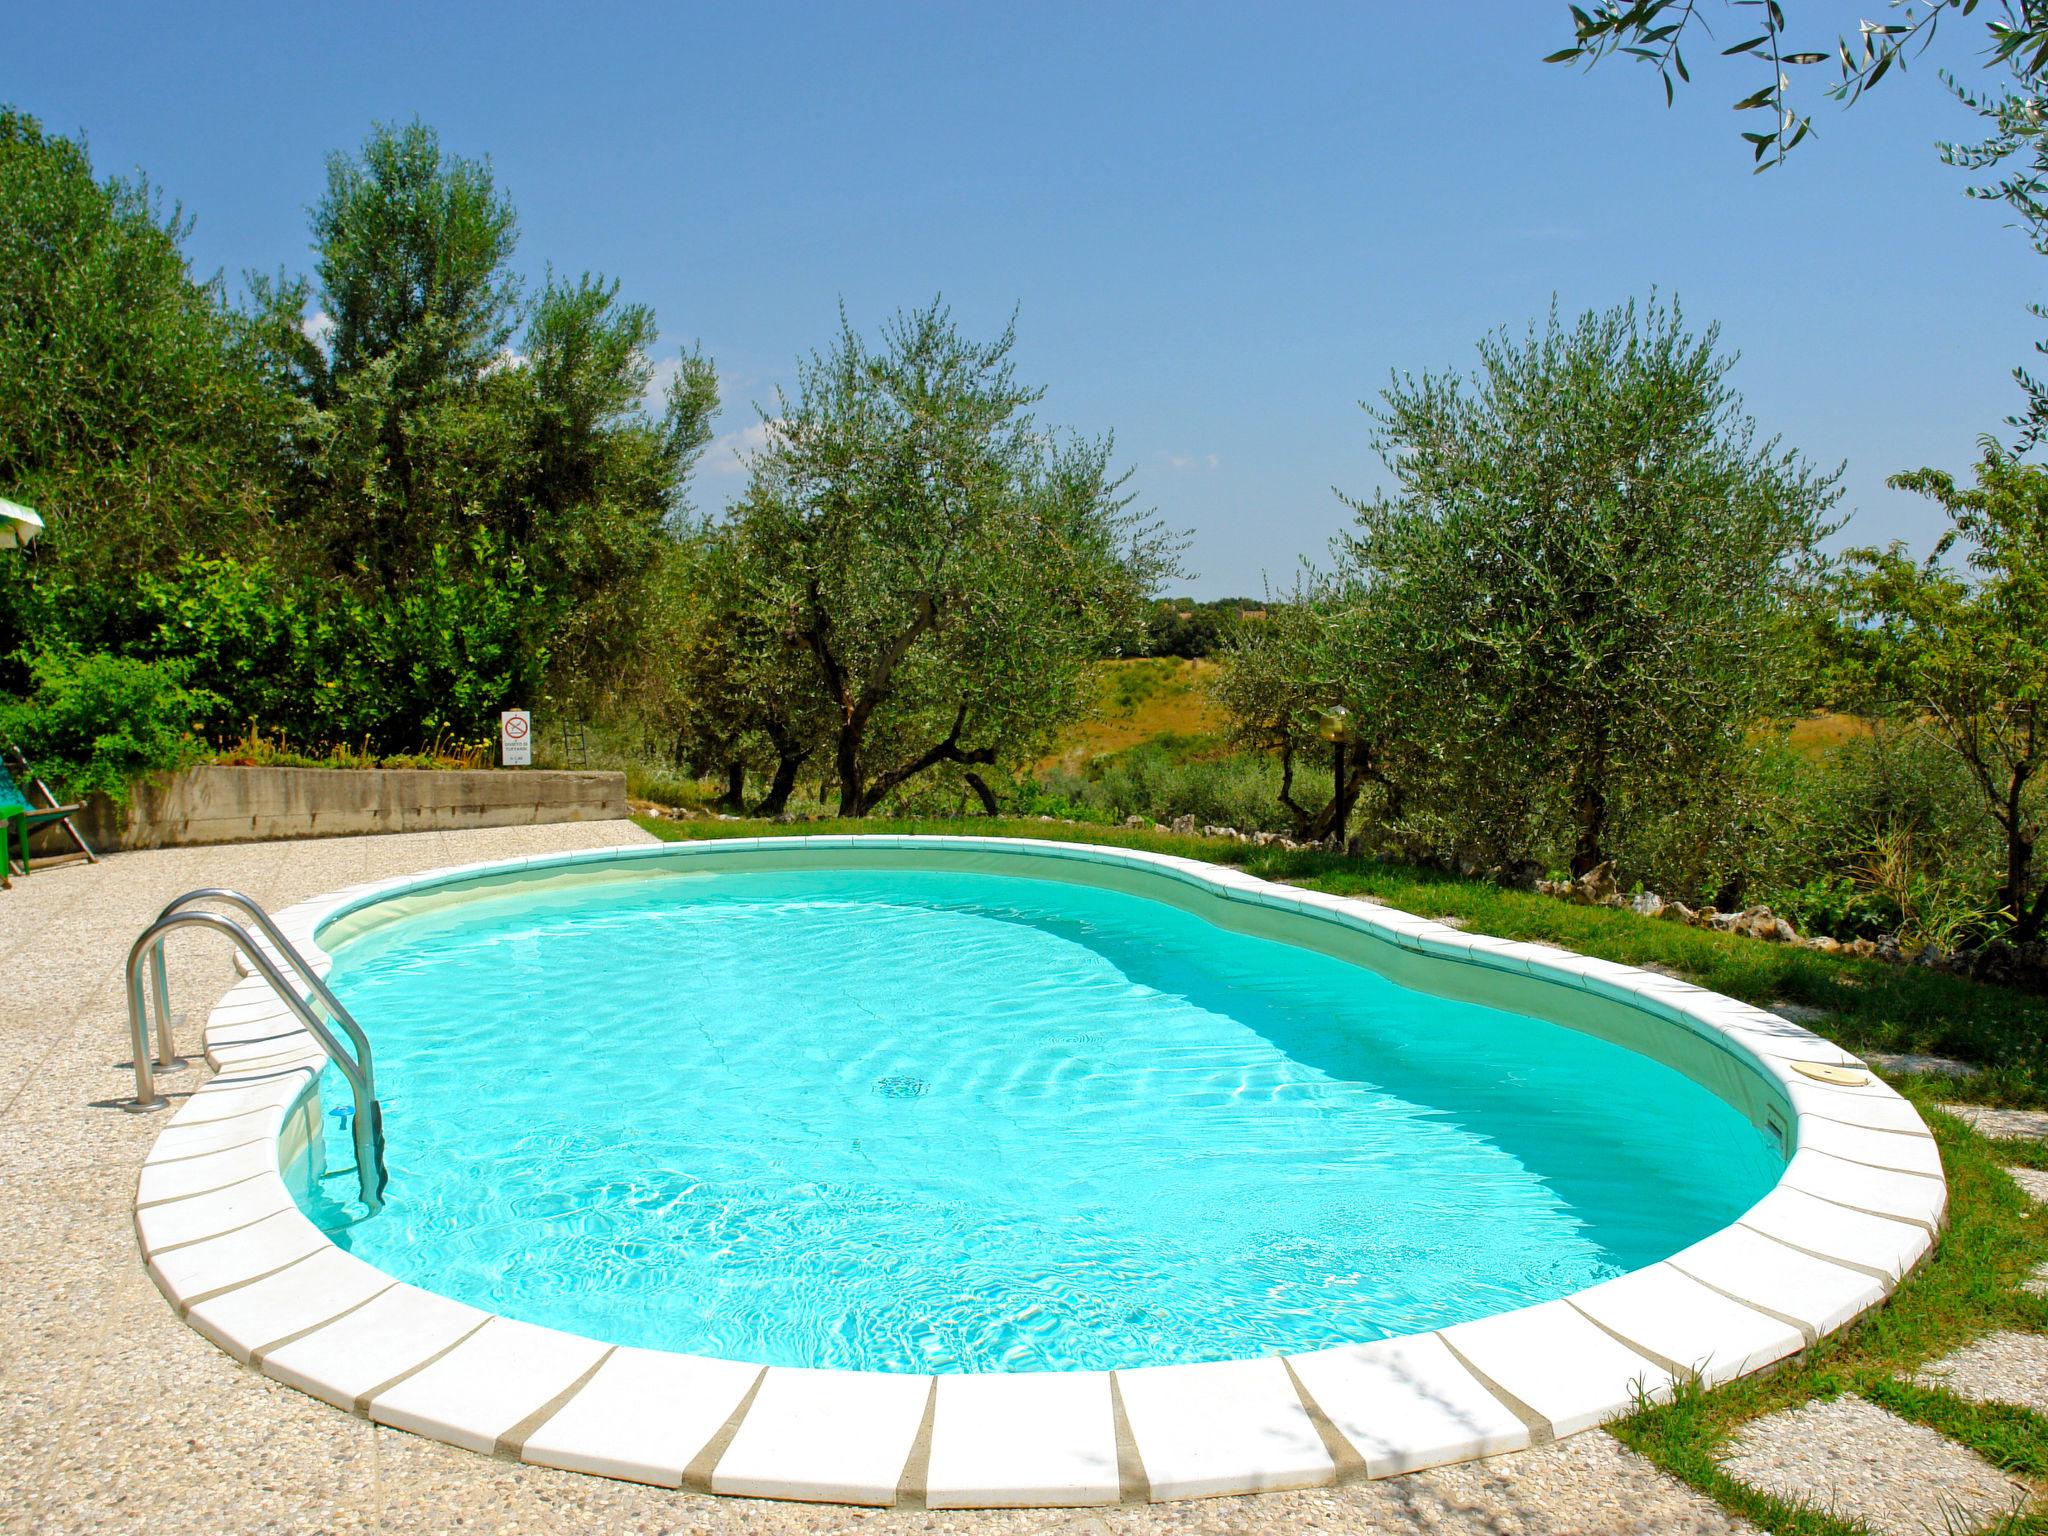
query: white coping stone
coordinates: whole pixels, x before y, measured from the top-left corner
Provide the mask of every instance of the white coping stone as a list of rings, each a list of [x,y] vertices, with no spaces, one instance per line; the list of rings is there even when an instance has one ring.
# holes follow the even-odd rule
[[[1826,1087],[1794,1077],[1786,1085],[1795,1110],[1804,1115],[1817,1115],[1824,1119],[1899,1134],[1926,1136],[1932,1135],[1912,1104],[1873,1077],[1871,1085],[1863,1088]]]
[[[1715,1010],[1714,1026],[1732,1041],[1749,1049],[1758,1056],[1785,1061],[1801,1061],[1839,1065],[1861,1065],[1857,1058],[1841,1047],[1785,1021],[1757,1017],[1753,1010],[1741,1010],[1742,1017],[1732,1010]]]
[[[360,1398],[427,1361],[488,1321],[490,1315],[451,1299],[398,1282],[364,1306],[272,1352],[264,1353],[259,1362],[267,1375],[352,1412]]]
[[[303,1027],[280,1006],[272,1011],[238,1021],[210,1016],[204,1028],[204,1037],[209,1048],[216,1049],[227,1046],[286,1043],[303,1036]]]
[[[1560,1299],[1458,1325],[1444,1331],[1443,1339],[1479,1372],[1550,1423],[1559,1437],[1585,1429],[1634,1408],[1638,1391],[1655,1399],[1668,1394],[1673,1378],[1669,1372],[1610,1336]]]
[[[1458,1361],[1438,1335],[1426,1334],[1333,1348],[1288,1357],[1288,1362],[1313,1402],[1360,1455],[1370,1476],[1379,1477],[1521,1449],[1530,1443],[1530,1429]]]
[[[1924,1225],[1931,1229],[1938,1227],[1948,1206],[1945,1181],[1849,1162],[1806,1147],[1795,1153],[1778,1187],[1800,1190],[1846,1206]]]
[[[1873,1130],[1801,1115],[1798,1122],[1798,1147],[1813,1149],[1865,1165],[1940,1177],[1942,1170],[1937,1144],[1929,1137]]]
[[[1098,1505],[1116,1503],[1121,1493],[1110,1378],[1107,1372],[1028,1372],[939,1376],[925,1494],[929,1508]]]
[[[1316,1486],[1331,1481],[1336,1469],[1280,1358],[1139,1368],[1115,1373],[1116,1383],[1153,1501]]]
[[[197,1329],[246,1364],[264,1347],[332,1320],[398,1283],[389,1275],[339,1249],[329,1246],[270,1276],[193,1306],[187,1318]]]
[[[487,1453],[494,1451],[503,1435],[569,1388],[611,1350],[608,1344],[553,1329],[495,1316],[448,1353],[378,1395],[366,1405],[372,1420]]]
[[[281,1110],[296,1094],[303,1077],[296,1075],[288,1082],[272,1077],[215,1077],[192,1096],[171,1121],[172,1125],[183,1127],[217,1123],[246,1115]],[[294,1051],[291,1066],[311,1065],[302,1052]]]
[[[1667,1261],[1681,1272],[1753,1306],[1795,1320],[1817,1335],[1832,1331],[1883,1299],[1890,1287],[1872,1275],[1808,1256],[1748,1228],[1733,1226],[1710,1236]]]
[[[1736,1302],[1691,1279],[1663,1262],[1594,1286],[1571,1297],[1569,1304],[1601,1325],[1684,1372],[1696,1372],[1706,1385],[1717,1385],[1795,1353],[1806,1345],[1801,1330],[1786,1322]]]
[[[679,1488],[685,1470],[725,1424],[763,1373],[759,1365],[622,1346],[606,1359],[591,1380],[527,1439],[520,1455],[531,1464]]]
[[[246,1282],[290,1264],[331,1245],[329,1238],[294,1208],[280,1212],[234,1232],[154,1255],[147,1266],[161,1289],[182,1307],[209,1293]]]
[[[271,1141],[259,1140],[219,1152],[177,1161],[145,1164],[139,1176],[136,1196],[138,1207],[165,1200],[179,1199],[226,1187],[260,1175],[278,1173],[277,1149]]]
[[[274,1139],[280,1117],[275,1110],[264,1109],[221,1121],[190,1125],[167,1125],[151,1148],[147,1161],[154,1162],[188,1158],[231,1149],[259,1139]]]
[[[312,1056],[324,1060],[324,1049],[301,1026],[291,1036],[267,1038],[255,1041],[214,1044],[209,1038],[207,1055],[223,1077],[247,1077],[256,1073],[273,1070],[282,1064],[295,1064]]]
[[[871,1505],[892,1505],[933,1386],[929,1376],[771,1366],[766,1373],[741,1426],[712,1473],[711,1488],[717,1493]]]
[[[1743,1215],[1740,1223],[1790,1245],[1863,1268],[1877,1269],[1895,1281],[1902,1277],[1932,1244],[1932,1236],[1918,1224],[1857,1212],[1798,1190],[1777,1187]]]
[[[294,1208],[294,1203],[281,1178],[271,1174],[183,1200],[142,1208],[136,1214],[136,1226],[144,1253],[153,1255],[164,1249],[219,1236]]]

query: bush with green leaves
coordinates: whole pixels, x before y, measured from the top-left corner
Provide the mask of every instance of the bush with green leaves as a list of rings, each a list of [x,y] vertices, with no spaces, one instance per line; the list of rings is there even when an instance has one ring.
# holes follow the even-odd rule
[[[32,689],[25,697],[0,697],[0,741],[17,749],[61,798],[73,799],[98,791],[124,802],[133,782],[148,775],[184,767],[211,755],[197,730],[220,705],[219,698],[188,686],[190,666],[171,660],[149,661],[103,653],[44,650],[25,658]]]
[[[1216,753],[1214,742],[1193,743],[1162,737],[1093,760],[1081,772],[1056,766],[1027,781],[1014,803],[1020,814],[1063,814],[1053,807],[1061,803],[1076,807],[1075,819],[1119,822],[1132,815],[1163,823],[1192,814],[1200,825],[1230,826],[1242,831],[1286,830],[1292,825],[1278,798],[1280,766],[1272,757],[1252,752]]]
[[[189,223],[140,183],[95,179],[84,147],[0,108],[0,493],[37,506],[49,528],[32,553],[0,562],[0,656],[79,651],[178,661],[195,688],[216,696],[207,724],[236,734],[253,723],[313,748],[342,742],[388,754],[483,732],[507,704],[597,709],[614,700],[644,635],[648,584],[683,531],[685,477],[707,441],[717,393],[710,363],[688,354],[652,413],[654,315],[602,277],[548,278],[528,296],[510,270],[517,220],[486,162],[451,155],[423,124],[375,128],[357,154],[333,156],[313,218],[316,279],[255,279],[245,312],[190,274],[182,248]]]

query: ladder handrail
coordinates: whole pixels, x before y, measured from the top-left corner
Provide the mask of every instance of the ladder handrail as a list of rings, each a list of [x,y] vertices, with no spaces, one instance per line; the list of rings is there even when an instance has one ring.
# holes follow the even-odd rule
[[[374,1080],[371,1045],[368,1037],[318,973],[285,936],[265,909],[246,893],[219,887],[190,890],[169,903],[159,912],[159,921],[198,901],[213,900],[234,905],[250,917],[273,948],[296,970],[330,1015],[348,1033],[367,1076]],[[154,984],[160,1065],[176,1060],[173,1048],[162,940],[158,940],[154,955]]]
[[[201,926],[227,935],[348,1080],[355,1106],[351,1129],[356,1154],[358,1182],[364,1203],[373,1212],[380,1208],[388,1176],[384,1165],[382,1119],[367,1061],[354,1058],[257,942],[239,923],[218,913],[196,910],[174,910],[145,929],[131,948],[125,967],[138,1108],[161,1108],[165,1102],[155,1089],[148,1042],[148,1013],[141,970],[154,957],[157,963],[157,996],[164,1000],[161,940],[171,929]]]

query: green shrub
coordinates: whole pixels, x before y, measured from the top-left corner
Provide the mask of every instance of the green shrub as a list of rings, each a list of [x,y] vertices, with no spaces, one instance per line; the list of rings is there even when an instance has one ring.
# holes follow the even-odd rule
[[[1817,751],[1776,750],[1762,755],[1743,796],[1745,824],[1739,847],[1743,895],[1785,913],[1800,929],[1854,938],[1892,931],[1909,940],[1952,945],[1984,929],[1999,878],[1997,831],[1984,812],[1962,761],[1923,725],[1888,725]]]
[[[1276,760],[1261,754],[1190,755],[1188,741],[1164,735],[1116,754],[1094,759],[1082,773],[1054,768],[1032,783],[1030,793],[1040,801],[1064,801],[1078,808],[1073,820],[1120,821],[1133,814],[1161,823],[1191,813],[1201,825],[1227,825],[1244,831],[1284,829],[1290,822],[1277,797],[1281,773]],[[1041,808],[1035,804],[1023,814],[1041,814]]]
[[[176,661],[149,662],[111,654],[45,650],[24,657],[33,686],[28,697],[0,699],[0,737],[18,748],[61,798],[73,799],[98,790],[123,803],[133,782],[146,774],[185,767],[211,755],[195,732],[221,702],[216,696],[188,687],[190,666]]]

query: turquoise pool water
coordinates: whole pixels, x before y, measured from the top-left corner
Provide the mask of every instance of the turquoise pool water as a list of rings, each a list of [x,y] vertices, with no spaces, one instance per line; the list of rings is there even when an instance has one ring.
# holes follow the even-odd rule
[[[1557,1296],[1661,1258],[1735,1219],[1783,1170],[1777,1149],[1722,1101],[1651,1060],[1548,1022],[1437,998],[1308,949],[1229,933],[1175,907],[1099,888],[989,874],[813,869],[665,875],[466,901],[340,942],[332,981],[376,1046],[391,1179],[382,1213],[352,1221],[342,1085],[323,1081],[328,1174],[296,1180],[302,1201],[342,1246],[400,1277],[495,1312],[608,1340],[772,1363],[897,1371],[1095,1368],[1256,1356],[1433,1328]]]

